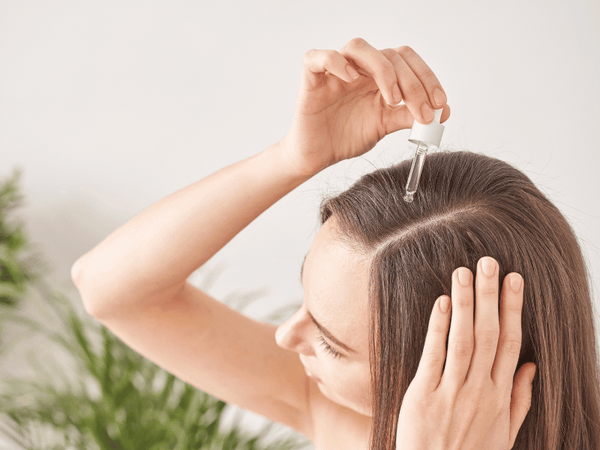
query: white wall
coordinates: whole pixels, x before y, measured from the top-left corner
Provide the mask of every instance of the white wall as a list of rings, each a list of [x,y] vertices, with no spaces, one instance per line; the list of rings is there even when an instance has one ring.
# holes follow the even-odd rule
[[[52,279],[55,285],[76,296],[68,271],[74,261],[122,224],[163,197],[230,164],[253,155],[281,139],[289,130],[299,86],[303,54],[311,48],[339,49],[353,37],[362,37],[378,49],[408,45],[416,50],[435,72],[447,93],[452,112],[442,141],[446,146],[482,152],[509,161],[527,173],[571,221],[584,247],[596,288],[595,306],[600,308],[600,200],[599,164],[600,82],[600,6],[596,0],[464,1],[255,1],[251,2],[163,1],[96,2],[0,0],[0,177],[18,165],[24,169],[23,185],[28,205],[22,210],[30,234],[56,268]],[[210,293],[216,296],[268,286],[270,290],[253,314],[260,315],[265,308],[300,300],[299,268],[317,229],[317,204],[327,189],[343,189],[365,172],[410,156],[406,130],[387,137],[365,156],[329,168],[288,195],[241,232],[206,265],[224,264],[225,270]]]

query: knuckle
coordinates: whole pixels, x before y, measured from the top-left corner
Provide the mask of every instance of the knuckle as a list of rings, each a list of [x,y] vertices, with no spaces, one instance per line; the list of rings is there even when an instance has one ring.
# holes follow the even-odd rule
[[[400,54],[405,54],[414,53],[414,50],[410,47],[406,45],[402,46],[398,50]]]
[[[440,84],[437,78],[433,72],[429,70],[425,70],[425,71],[419,74],[420,78],[423,80],[423,84],[427,86],[431,86],[432,91],[435,87],[439,87],[441,88]]]
[[[510,355],[519,355],[521,348],[521,337],[520,333],[511,333],[506,336],[507,337],[503,340],[502,345]]]
[[[420,77],[429,82],[436,82],[437,84],[437,78],[433,72],[429,69],[428,68],[426,69],[422,69],[422,70],[419,74]]]
[[[467,296],[461,295],[459,295],[452,299],[452,304],[457,306],[460,307],[473,307],[473,302],[471,298]]]
[[[447,325],[442,324],[439,320],[434,320],[432,315],[431,325],[430,323],[429,329],[429,333],[434,334],[442,335],[447,335]]]
[[[458,398],[462,388],[458,385],[453,383],[448,383],[440,393],[439,400],[439,404],[442,411],[452,411],[456,404]],[[461,417],[467,417],[467,411],[463,411],[461,414]],[[450,419],[451,415],[444,415]]]
[[[418,96],[422,91],[423,93],[423,87],[420,81],[414,81],[404,87],[404,94],[410,97],[413,96]]]
[[[396,77],[396,71],[394,70],[394,66],[388,61],[385,62],[382,62],[380,66],[379,67],[379,71],[382,73],[384,77],[393,77],[395,81]]]
[[[500,309],[505,310],[511,313],[519,313],[519,315],[522,311],[522,302],[515,300],[514,301],[508,300],[509,301],[504,301]]]
[[[479,297],[492,298],[496,297],[496,299],[498,295],[498,291],[496,287],[492,284],[485,284],[479,288],[477,293]]]
[[[499,332],[495,330],[485,330],[477,333],[477,345],[483,349],[496,349],[498,342]]]
[[[417,392],[419,387],[418,385],[411,383],[406,393],[405,398],[410,398],[410,403],[414,406],[414,410],[419,412],[425,415],[434,407],[435,403],[432,404],[432,399],[429,397],[421,394],[421,392]]]
[[[510,406],[509,402],[501,395],[489,395],[486,410],[498,417]]]
[[[325,64],[330,65],[330,63],[332,63],[336,60],[337,52],[333,50],[327,50],[324,52],[325,60]]]
[[[446,352],[444,351],[436,350],[432,350],[430,351],[424,355],[424,358],[427,363],[438,363],[444,361],[446,357]]]
[[[454,354],[461,358],[471,357],[473,350],[473,344],[472,340],[464,340],[456,340],[451,343],[450,346]]]
[[[303,56],[303,63],[305,64],[314,56],[314,52],[316,52],[316,50],[315,49],[311,49],[307,51],[306,51]]]
[[[390,84],[392,84],[396,82],[396,75],[395,71],[393,67],[389,61],[386,63],[381,63],[379,67],[379,71],[385,80],[390,82]]]
[[[363,38],[357,37],[355,37],[346,44],[347,47],[350,48],[359,48],[363,46],[366,42]]]
[[[396,61],[400,59],[400,57],[398,53],[394,50],[390,48],[386,48],[386,49],[381,50],[382,55],[383,54],[389,59]]]
[[[473,376],[468,378],[467,382],[468,386],[468,397],[471,401],[469,402],[474,409],[475,415],[479,409],[479,411],[484,410],[487,414],[496,415],[503,410],[502,406],[504,402],[503,396],[497,391],[489,386],[491,386],[490,379],[486,377]]]

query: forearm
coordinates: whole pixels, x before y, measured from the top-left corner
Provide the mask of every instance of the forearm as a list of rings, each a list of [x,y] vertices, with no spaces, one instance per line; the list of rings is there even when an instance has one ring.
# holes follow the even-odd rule
[[[295,172],[284,160],[280,142],[260,153],[219,170],[211,175],[165,197],[117,229],[75,263],[72,270],[72,277],[78,288],[88,311],[112,311],[116,308],[136,306],[149,301],[163,298],[160,293],[173,292],[183,285],[191,273],[206,262],[220,249],[258,216],[285,195],[311,177]]]

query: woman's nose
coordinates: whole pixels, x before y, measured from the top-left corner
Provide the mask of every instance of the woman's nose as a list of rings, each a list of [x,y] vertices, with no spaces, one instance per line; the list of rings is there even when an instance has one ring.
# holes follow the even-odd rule
[[[278,327],[275,337],[278,346],[302,354],[309,356],[315,354],[313,348],[306,337],[307,333],[307,322],[301,308],[292,317]]]

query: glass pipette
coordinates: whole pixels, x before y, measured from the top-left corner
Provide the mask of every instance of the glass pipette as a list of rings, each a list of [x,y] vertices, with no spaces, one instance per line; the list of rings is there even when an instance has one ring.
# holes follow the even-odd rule
[[[419,180],[422,172],[425,159],[428,150],[428,146],[424,142],[419,142],[416,149],[406,186],[406,193],[403,199],[407,202],[412,202],[416,191],[418,186]]]
[[[434,119],[428,124],[421,124],[415,120],[411,129],[411,133],[408,140],[417,145],[412,164],[407,181],[406,188],[406,192],[403,198],[406,202],[412,202],[420,180],[423,169],[426,156],[429,149],[433,147],[439,147],[444,128],[440,123],[443,108],[434,110]]]

